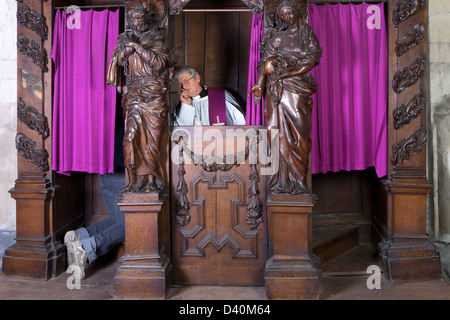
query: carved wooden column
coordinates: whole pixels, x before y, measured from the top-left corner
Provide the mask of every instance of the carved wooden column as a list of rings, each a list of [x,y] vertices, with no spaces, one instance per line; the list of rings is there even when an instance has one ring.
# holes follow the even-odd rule
[[[168,215],[167,195],[160,193],[125,193],[123,199],[118,203],[125,215],[125,253],[121,258],[114,279],[114,297],[117,299],[165,299],[169,285],[171,265],[169,256],[171,251],[166,252],[164,244],[162,222]]]
[[[402,281],[432,279],[440,277],[439,259],[433,245],[427,241],[426,226],[426,207],[427,197],[432,188],[427,179],[426,170],[427,119],[426,115],[427,77],[427,13],[425,0],[389,0],[389,53],[390,57],[389,120],[389,153],[390,159],[388,180],[384,182],[388,195],[388,204],[383,241],[378,245],[386,274],[391,281]]]
[[[18,151],[18,177],[14,187],[10,191],[11,195],[16,201],[16,243],[7,249],[3,258],[2,272],[3,276],[42,280],[46,280],[63,272],[65,264],[65,251],[63,245],[55,239],[54,222],[52,200],[56,189],[48,175],[50,170],[49,159],[49,151],[51,143],[48,117],[51,115],[51,84],[51,63],[49,63],[49,53],[51,49],[51,42],[49,38],[51,23],[46,17],[52,17],[52,2],[47,0],[35,1],[29,1],[17,0],[18,34],[17,38],[18,56],[18,117],[16,141],[16,147]],[[50,87],[46,86],[50,82]]]

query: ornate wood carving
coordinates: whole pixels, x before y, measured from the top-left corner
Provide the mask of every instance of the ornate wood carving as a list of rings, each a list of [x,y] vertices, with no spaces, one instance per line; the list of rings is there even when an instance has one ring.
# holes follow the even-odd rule
[[[35,149],[37,143],[35,142],[24,134],[19,132],[16,136],[16,148],[21,156],[30,162],[36,165],[40,171],[45,172],[49,170],[48,157],[49,155],[47,151],[43,149]]]
[[[426,105],[426,98],[423,92],[423,90],[421,87],[420,93],[414,96],[412,100],[407,104],[403,104],[399,107],[395,109],[393,113],[394,123],[394,128],[398,130],[403,126],[409,123],[414,119],[418,117],[418,116],[425,107]]]
[[[45,19],[39,12],[33,10],[26,4],[23,1],[19,0],[17,10],[17,19],[19,23],[33,31],[37,33],[42,39],[44,41],[48,39],[48,28],[46,24]]]
[[[40,67],[43,73],[48,72],[48,61],[47,54],[46,50],[33,40],[31,40],[31,47],[30,44],[30,39],[26,37],[23,33],[22,33],[17,36],[17,45],[19,52],[29,57],[33,60],[33,63]]]
[[[419,45],[421,41],[425,36],[424,34],[425,28],[424,24],[418,23],[411,27],[400,36],[396,43],[396,52],[398,57],[403,55],[410,50]]]
[[[398,143],[393,146],[393,156],[390,162],[395,166],[402,164],[404,160],[408,160],[414,153],[418,153],[422,151],[425,147],[427,142],[426,130],[422,127],[409,137],[410,138],[403,139]]]
[[[256,229],[259,224],[263,222],[263,207],[261,202],[259,198],[260,191],[258,186],[259,178],[258,171],[255,164],[250,165],[251,171],[249,178],[251,185],[248,191],[249,201],[247,205],[247,211],[245,215],[246,220],[251,229]]]
[[[251,142],[246,146],[244,150],[239,150],[234,154],[230,155],[226,155],[222,157],[216,156],[207,156],[196,154],[187,145],[182,143],[184,136],[187,141],[187,137],[182,130],[178,130],[172,138],[174,142],[183,144],[182,149],[192,160],[195,165],[200,165],[204,171],[209,172],[225,171],[230,171],[234,166],[238,167],[240,159],[243,159],[244,161],[248,160],[249,154],[253,147],[254,149],[257,143]],[[227,159],[234,159],[232,162]],[[257,141],[256,139],[251,141]]]
[[[176,190],[178,194],[176,202],[176,211],[175,220],[177,224],[183,227],[189,224],[191,219],[190,208],[190,203],[187,196],[188,192],[188,187],[184,177],[186,173],[184,166],[184,158],[183,154],[184,152],[183,147],[183,143],[179,143],[179,162],[178,175],[179,181]]]
[[[392,84],[394,92],[399,93],[416,83],[424,74],[425,70],[426,62],[424,57],[421,54],[420,57],[414,61],[411,65],[401,70],[396,73],[393,79],[393,83]]]
[[[261,14],[263,13],[264,5],[263,0],[242,0],[249,8],[252,12],[254,14]]]
[[[179,14],[184,7],[190,0],[170,0],[170,4],[169,6],[171,15],[175,15]]]
[[[401,0],[394,9],[393,12],[393,22],[396,27],[398,27],[400,23],[406,20],[410,17],[419,13],[423,6],[425,2],[425,0]]]
[[[18,119],[23,123],[29,127],[30,129],[35,130],[46,139],[49,135],[49,131],[48,120],[45,116],[38,112],[35,108],[31,106],[27,106],[20,96],[18,107]]]

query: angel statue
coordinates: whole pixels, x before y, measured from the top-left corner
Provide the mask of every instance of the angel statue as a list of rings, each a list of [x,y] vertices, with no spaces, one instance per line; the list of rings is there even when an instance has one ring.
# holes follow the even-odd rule
[[[265,112],[268,135],[279,130],[279,170],[268,179],[268,191],[279,194],[300,194],[309,193],[307,178],[309,159],[312,144],[310,135],[311,131],[312,94],[318,90],[317,86],[309,71],[318,64],[321,56],[322,50],[311,28],[307,23],[307,2],[303,0],[296,0],[288,1],[267,1],[266,12],[275,19],[275,29],[269,31],[271,36],[265,44],[258,67],[258,77],[256,83],[250,90],[249,94],[255,94],[255,104],[259,103],[261,96],[265,93]],[[272,156],[277,150],[271,150]],[[272,141],[270,136],[267,141]]]
[[[173,71],[173,64],[169,55],[169,51],[164,44],[163,27],[168,14],[163,0],[126,0],[126,16],[130,29],[120,34],[110,63],[107,78],[107,83],[116,87],[122,95],[122,105],[125,113],[126,127],[124,139],[124,164],[127,171],[129,183],[121,192],[155,192],[164,189],[163,169],[160,160],[163,134],[168,125],[168,90]],[[126,80],[124,84],[122,80],[124,74]]]

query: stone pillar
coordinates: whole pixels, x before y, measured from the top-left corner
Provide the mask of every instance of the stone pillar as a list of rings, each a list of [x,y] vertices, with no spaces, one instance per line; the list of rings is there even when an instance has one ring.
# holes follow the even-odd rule
[[[0,79],[0,135],[2,138],[0,142],[0,149],[2,152],[0,159],[2,166],[2,172],[0,176],[0,203],[3,204],[0,210],[0,230],[14,230],[16,226],[15,219],[16,208],[15,207],[15,201],[9,196],[8,192],[17,177],[17,153],[15,149],[14,140],[17,129],[17,88],[17,49],[16,45],[17,29],[16,18],[17,0],[6,0],[0,2],[0,49],[0,68],[1,72]]]
[[[119,262],[114,279],[114,299],[165,299],[168,289],[168,283],[170,279],[171,263],[165,248],[163,238],[163,226],[164,216],[169,214],[167,196],[155,193],[125,193],[123,198],[119,203],[121,210],[125,215],[125,251]]]
[[[435,187],[432,191],[429,199],[428,232],[432,235],[440,257],[443,275],[450,279],[450,223],[450,32],[450,1],[444,0],[428,1],[428,19],[429,27],[428,32],[429,64],[429,87],[430,97],[429,101],[430,117],[430,137],[429,162],[428,166],[430,179]]]

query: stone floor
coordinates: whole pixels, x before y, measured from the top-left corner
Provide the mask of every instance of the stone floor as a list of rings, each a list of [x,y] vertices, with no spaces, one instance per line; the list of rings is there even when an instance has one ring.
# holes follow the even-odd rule
[[[367,266],[378,263],[374,252],[369,246],[359,246],[323,265],[323,274],[322,281],[323,289],[321,299],[326,300],[450,300],[450,285],[445,279],[429,281],[394,284],[388,281],[382,273],[380,289],[368,289],[367,282],[369,276],[366,272]],[[70,274],[66,273],[46,282],[17,279],[0,276],[0,300],[113,300],[114,290],[112,281],[117,263],[116,259],[106,257],[91,265],[86,267],[86,278],[80,281],[80,289],[69,289],[67,284]],[[199,286],[172,286],[168,296],[168,300],[266,300],[265,292],[263,287]],[[14,233],[0,232],[0,260],[5,249],[13,243]]]

